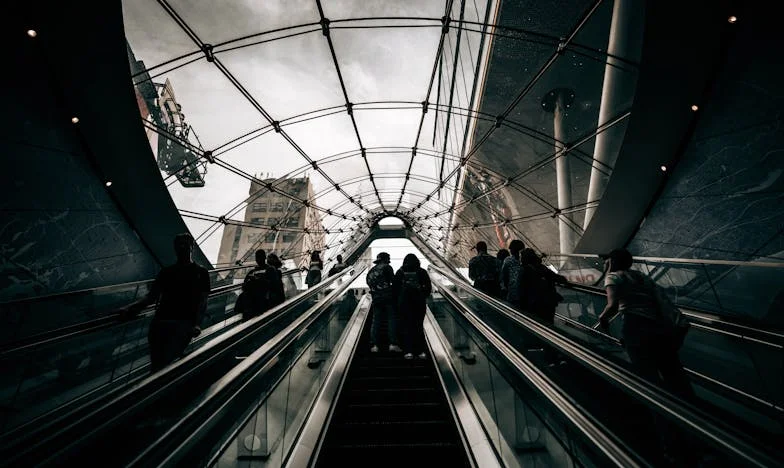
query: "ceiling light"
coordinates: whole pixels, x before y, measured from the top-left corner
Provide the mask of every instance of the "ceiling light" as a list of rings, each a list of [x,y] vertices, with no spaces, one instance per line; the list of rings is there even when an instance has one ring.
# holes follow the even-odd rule
[[[729,16],[728,21],[729,23],[733,24],[737,22],[737,17],[733,15],[734,16]]]
[[[108,181],[105,183],[106,187],[110,187],[112,186],[112,182],[110,181]]]
[[[662,172],[666,172],[667,171],[667,167],[664,165],[663,164],[660,168]]]
[[[31,29],[30,29],[28,30],[27,31],[27,35],[32,38],[34,38],[37,36],[37,32],[35,30]]]
[[[79,118],[75,116],[71,118],[71,122],[74,124],[77,124],[79,122]]]
[[[692,111],[696,111],[700,108],[696,105],[697,104],[693,105],[692,104],[691,109]]]

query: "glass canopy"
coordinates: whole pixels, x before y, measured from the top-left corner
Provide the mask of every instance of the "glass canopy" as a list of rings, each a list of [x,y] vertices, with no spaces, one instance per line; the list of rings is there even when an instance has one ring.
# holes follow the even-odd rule
[[[620,17],[613,1],[439,0],[369,2],[364,0],[300,0],[209,2],[182,0],[131,0],[123,2],[126,39],[141,117],[171,196],[208,258],[216,264],[223,231],[233,225],[296,236],[314,235],[314,229],[285,221],[302,207],[317,213],[328,257],[347,251],[376,220],[389,214],[402,218],[431,245],[459,262],[466,262],[470,247],[480,239],[499,249],[516,237],[543,253],[570,253],[578,242],[612,170],[631,105],[637,69],[638,40],[625,36],[639,34],[641,15]],[[273,191],[289,206],[274,222],[248,217],[248,207]],[[288,193],[286,179],[308,178],[312,191]],[[252,258],[253,243],[236,254],[237,259]]]

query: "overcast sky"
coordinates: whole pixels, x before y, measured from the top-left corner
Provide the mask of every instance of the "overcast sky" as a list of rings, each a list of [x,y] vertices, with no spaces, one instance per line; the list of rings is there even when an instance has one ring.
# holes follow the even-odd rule
[[[325,107],[345,104],[325,36],[316,32],[219,54],[219,58],[276,121]],[[439,39],[440,28],[332,30],[333,43],[351,102],[404,100],[419,102],[424,99]],[[208,151],[242,134],[268,124],[259,113],[211,63],[201,60],[155,79],[157,83],[169,78],[186,119]],[[204,42],[212,44],[271,29],[319,21],[315,0],[300,0],[215,2],[203,0],[180,0],[169,2]],[[135,55],[149,68],[197,48],[155,0],[125,0],[124,9],[126,35]],[[169,188],[179,208],[220,216],[247,196],[250,182],[216,166],[209,166],[205,188],[184,188],[176,183]],[[272,132],[221,156],[228,162],[252,174],[281,176],[307,163],[280,135]],[[359,148],[350,120],[346,112],[287,127],[286,132],[314,159]],[[364,146],[413,146],[421,113],[420,109],[354,112]],[[376,1],[323,1],[326,16],[332,20],[343,18],[391,16],[442,17],[444,0]],[[368,173],[360,157],[334,164],[324,164],[323,169],[338,182]],[[370,163],[373,172],[406,172],[409,155],[371,156]],[[220,242],[220,231],[201,245],[208,258],[215,261]],[[415,163],[414,172],[436,174],[434,160],[425,157]],[[319,206],[331,207],[345,199],[335,192],[318,201]],[[210,223],[185,218],[194,235],[199,235]],[[433,134],[432,111],[426,120],[424,134]],[[380,179],[376,180],[379,190],[400,185]],[[317,190],[327,188],[323,180],[311,171]],[[427,147],[430,138],[423,138],[419,145]]]

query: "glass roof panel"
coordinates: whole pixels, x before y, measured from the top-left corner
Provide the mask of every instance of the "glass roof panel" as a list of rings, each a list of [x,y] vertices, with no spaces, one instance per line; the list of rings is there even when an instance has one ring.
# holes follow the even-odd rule
[[[407,17],[405,16],[440,18],[444,13],[444,0],[421,0],[413,2],[393,2],[389,1],[377,2],[369,2],[365,0],[331,0],[323,2],[324,15],[334,21],[339,18],[371,18],[394,17]]]
[[[302,113],[345,104],[326,40],[319,32],[312,32],[304,35],[282,39],[268,43],[220,53],[219,58],[225,66],[271,116],[275,120],[282,120]],[[296,95],[298,99],[291,99],[292,94]]]
[[[190,53],[198,51],[198,47],[161,7],[156,0],[122,1],[125,33],[126,39],[130,44],[138,60],[143,60],[148,68]]]
[[[246,36],[285,27],[317,22],[319,18],[315,0],[271,0],[259,1],[245,0],[230,2],[203,2],[188,0],[167,0],[170,5],[197,34],[203,42],[214,44],[218,44]],[[158,10],[163,14],[163,9],[157,5]]]

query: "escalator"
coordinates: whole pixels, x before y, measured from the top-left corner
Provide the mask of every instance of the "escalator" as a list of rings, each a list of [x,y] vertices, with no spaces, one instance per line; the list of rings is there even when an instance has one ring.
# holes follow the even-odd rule
[[[154,306],[148,308],[131,321],[120,321],[116,311],[119,306],[146,294],[150,281],[145,281],[23,301],[34,312],[32,321],[41,310],[48,309],[66,314],[79,303],[94,319],[43,333],[35,334],[3,345],[0,350],[0,426],[0,435],[10,431],[23,432],[51,418],[52,414],[81,404],[100,395],[105,395],[139,380],[149,373],[147,331],[154,312]],[[207,301],[207,311],[201,324],[202,333],[189,344],[187,353],[193,352],[212,339],[243,323],[233,309],[241,284],[235,284],[233,274],[249,267],[234,267],[210,271],[212,288]],[[290,279],[295,272],[285,272],[284,276],[285,294],[288,299],[300,293]],[[68,304],[61,308],[59,300]]]
[[[784,458],[784,453],[768,438],[750,436],[738,427],[681,400],[677,397],[638,377],[623,366],[556,332],[552,328],[474,290],[459,278],[443,270],[430,267],[441,299],[434,299],[431,306],[442,329],[450,330],[456,346],[464,348],[471,354],[482,348],[501,373],[513,374],[504,366],[505,356],[486,347],[487,334],[504,343],[507,351],[532,364],[541,376],[546,377],[597,423],[618,437],[619,441],[647,463],[656,466],[672,462],[671,454],[662,451],[678,446],[682,447],[679,462],[684,466],[778,466]],[[514,386],[521,389],[525,384],[518,381]]]
[[[147,451],[166,435],[186,433],[183,424],[219,408],[223,397],[243,385],[243,379],[258,372],[277,373],[281,354],[292,343],[308,335],[308,327],[320,323],[336,301],[344,297],[350,272],[329,279],[311,289],[207,342],[200,348],[167,368],[144,379],[110,398],[98,398],[63,414],[58,414],[40,426],[1,440],[0,455],[4,465],[59,465],[65,463],[88,463],[97,460],[102,464],[117,465],[128,463]]]
[[[400,466],[419,460],[437,460],[442,465],[451,467],[470,466],[442,388],[432,358],[404,360],[401,353],[383,352],[387,349],[384,345],[379,353],[370,353],[369,337],[371,320],[366,324],[337,403],[316,466],[324,467],[345,465],[349,459],[354,464],[369,466],[386,465]]]

